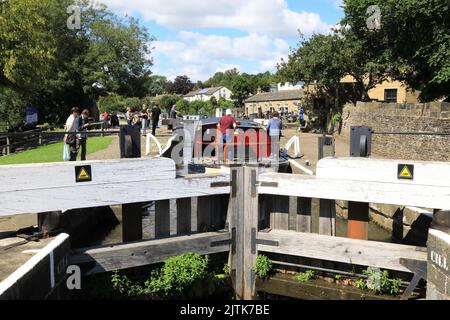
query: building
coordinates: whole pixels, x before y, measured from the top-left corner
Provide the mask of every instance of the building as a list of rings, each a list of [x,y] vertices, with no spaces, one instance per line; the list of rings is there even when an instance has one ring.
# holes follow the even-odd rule
[[[280,112],[282,114],[294,112],[298,112],[299,107],[301,103],[303,96],[303,90],[281,90],[283,91],[256,94],[245,101],[245,113],[248,115],[257,115],[261,117],[270,113],[276,111]]]
[[[368,92],[370,98],[374,101],[392,103],[419,103],[419,98],[420,92],[409,89],[404,83],[396,80],[389,79],[379,84]],[[351,76],[345,76],[341,82],[345,84],[351,84],[355,82],[354,78]]]
[[[193,91],[184,96],[184,99],[190,102],[197,101],[208,101],[213,97],[215,97],[217,101],[223,98],[227,100],[232,101],[231,97],[232,95],[232,91],[225,87],[215,87],[211,88],[207,88]]]

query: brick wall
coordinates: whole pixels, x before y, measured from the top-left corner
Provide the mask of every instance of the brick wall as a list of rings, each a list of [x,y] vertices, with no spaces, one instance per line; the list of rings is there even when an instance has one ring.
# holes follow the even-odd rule
[[[368,103],[357,102],[357,105],[349,104],[344,107],[343,114],[343,123],[341,135],[349,136],[351,126],[369,126],[376,132],[450,132],[450,103],[445,103],[437,102],[418,104],[391,104],[374,102]],[[380,135],[374,134],[372,142],[372,152],[377,155],[387,158],[394,159],[440,161],[450,161],[450,136],[404,135]]]

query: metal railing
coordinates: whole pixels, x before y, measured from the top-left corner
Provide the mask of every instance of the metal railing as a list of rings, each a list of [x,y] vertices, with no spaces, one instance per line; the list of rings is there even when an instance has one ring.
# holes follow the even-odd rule
[[[101,137],[120,134],[120,130],[108,130],[102,126],[101,130],[94,130],[83,132],[68,132],[60,131],[56,132],[35,130],[23,132],[8,132],[0,133],[0,156],[5,155],[9,155],[18,151],[22,151],[57,142],[61,141],[66,134],[81,134],[88,136],[101,136]],[[97,123],[92,125],[98,125]]]

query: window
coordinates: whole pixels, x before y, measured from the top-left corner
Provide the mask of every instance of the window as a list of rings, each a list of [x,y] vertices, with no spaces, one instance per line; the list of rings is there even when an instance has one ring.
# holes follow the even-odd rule
[[[384,94],[384,98],[385,102],[393,103],[397,103],[397,94],[398,90],[396,89],[385,89]]]

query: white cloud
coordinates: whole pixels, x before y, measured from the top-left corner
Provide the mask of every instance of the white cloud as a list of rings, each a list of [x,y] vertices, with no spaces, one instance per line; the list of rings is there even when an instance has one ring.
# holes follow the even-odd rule
[[[163,26],[179,30],[183,30],[195,28],[223,28],[236,29],[251,33],[267,34],[273,37],[279,37],[283,38],[296,37],[299,29],[306,36],[316,33],[327,32],[331,26],[321,20],[319,14],[302,11],[297,13],[289,8],[286,0],[194,0],[188,1],[184,0],[100,0],[112,9],[129,13],[141,13],[145,19],[153,21]],[[337,2],[342,0],[332,0]]]
[[[186,74],[194,80],[205,80],[218,71],[224,71],[236,67],[243,72],[250,72],[250,70],[242,70],[242,65],[249,64],[257,64],[258,72],[263,72],[269,70],[274,72],[276,64],[282,57],[286,57],[289,52],[289,46],[286,41],[279,39],[273,39],[266,35],[260,35],[256,33],[252,33],[246,36],[233,38],[225,36],[209,35],[204,35],[200,33],[185,31],[180,31],[177,41],[159,41],[154,43],[155,66],[157,66],[159,61],[164,57],[169,60],[173,69],[164,71],[164,75],[172,79],[177,75]],[[243,63],[239,65],[231,62],[237,60]],[[173,72],[175,68],[177,72]]]

